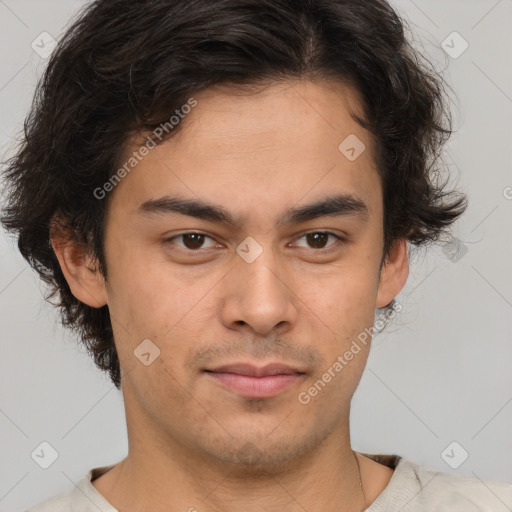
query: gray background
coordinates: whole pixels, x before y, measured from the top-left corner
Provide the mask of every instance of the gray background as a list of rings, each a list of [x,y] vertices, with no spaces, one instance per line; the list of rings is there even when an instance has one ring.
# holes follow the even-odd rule
[[[376,337],[368,365],[353,402],[352,435],[354,449],[372,453],[396,453],[440,471],[453,471],[485,479],[512,481],[512,343],[512,310],[511,233],[512,193],[511,154],[512,94],[511,39],[512,1],[463,0],[453,1],[400,0],[392,2],[410,23],[426,54],[443,70],[455,93],[456,133],[449,145],[448,165],[458,186],[469,195],[470,207],[453,232],[461,250],[453,259],[439,246],[414,256],[408,285],[398,298],[405,308],[387,329]],[[19,254],[12,240],[0,235],[1,386],[0,510],[19,511],[49,496],[72,487],[91,468],[120,461],[128,451],[121,393],[96,369],[71,334],[60,327],[56,312],[43,300],[44,288]],[[0,74],[0,143],[3,156],[9,150],[27,112],[37,79],[47,62],[32,50],[31,43],[44,30],[57,39],[84,1],[56,0],[50,1],[0,0],[1,69]],[[60,456],[46,471],[32,460],[31,453],[43,441],[50,442]],[[470,44],[467,50],[457,58],[448,57],[440,44],[455,30]],[[441,455],[453,440],[459,444],[449,451],[452,461],[459,461],[465,449],[470,457],[454,471]],[[457,51],[461,44],[452,38],[447,41]]]

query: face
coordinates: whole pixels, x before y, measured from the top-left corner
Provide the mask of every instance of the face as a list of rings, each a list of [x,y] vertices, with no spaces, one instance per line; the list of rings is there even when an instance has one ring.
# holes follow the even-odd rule
[[[350,360],[345,356],[361,332],[373,325],[375,309],[387,305],[403,286],[406,276],[405,243],[398,244],[393,256],[380,273],[383,248],[383,212],[382,185],[374,163],[371,137],[350,116],[361,111],[355,92],[348,86],[334,83],[288,82],[251,94],[234,93],[228,89],[210,88],[195,96],[197,102],[177,136],[155,147],[111,192],[105,238],[107,281],[101,292],[91,286],[89,296],[103,296],[113,317],[113,329],[120,362],[130,441],[148,439],[172,453],[203,461],[250,467],[279,467],[321,445],[333,432],[347,437],[350,401],[364,369],[370,344],[361,344]],[[354,152],[337,148],[349,134],[360,140]],[[344,360],[341,371],[335,363]]]

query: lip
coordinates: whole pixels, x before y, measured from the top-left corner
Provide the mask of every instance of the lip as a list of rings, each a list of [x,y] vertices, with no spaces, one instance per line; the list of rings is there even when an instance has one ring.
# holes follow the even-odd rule
[[[249,363],[239,362],[241,363],[226,364],[206,371],[224,373],[230,373],[249,376],[259,377],[263,377],[277,375],[283,375],[303,373],[298,369],[282,363],[269,363],[263,366],[259,366]]]
[[[236,363],[221,366],[211,369],[205,369],[206,375],[224,387],[242,396],[249,398],[267,398],[275,396],[289,388],[304,378],[304,373],[297,369],[287,365],[279,363],[272,363],[262,366],[258,366],[247,363]]]

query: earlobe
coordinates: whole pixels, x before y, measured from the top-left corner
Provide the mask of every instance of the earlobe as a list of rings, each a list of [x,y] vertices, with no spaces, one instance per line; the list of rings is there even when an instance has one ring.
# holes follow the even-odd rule
[[[406,283],[409,271],[408,246],[406,239],[401,239],[394,242],[391,251],[382,268],[379,282],[376,307],[380,308],[388,306],[396,296],[402,290]]]
[[[65,278],[74,296],[82,302],[94,308],[98,308],[104,306],[107,302],[107,296],[106,292],[105,281],[101,273],[96,259],[91,256],[89,251],[77,242],[69,240],[64,240],[52,237],[51,242],[54,251],[56,255]]]

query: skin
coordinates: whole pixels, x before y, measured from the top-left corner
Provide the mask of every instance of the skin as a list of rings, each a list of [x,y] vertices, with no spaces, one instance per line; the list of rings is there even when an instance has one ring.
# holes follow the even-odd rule
[[[73,294],[91,307],[109,306],[120,362],[130,450],[126,459],[92,483],[118,511],[161,510],[236,511],[355,511],[369,506],[387,485],[394,471],[358,454],[364,495],[360,490],[357,464],[350,443],[349,421],[350,403],[368,359],[369,343],[306,405],[297,396],[312,386],[374,320],[375,308],[387,306],[403,287],[408,276],[407,241],[398,240],[383,267],[383,212],[382,185],[374,163],[372,138],[350,115],[362,111],[356,92],[347,84],[295,80],[269,86],[247,95],[226,87],[209,88],[194,96],[198,103],[174,137],[154,148],[110,193],[105,239],[107,280],[102,279],[93,256],[74,243],[53,237],[52,243]],[[248,360],[258,365],[276,361],[298,367],[304,374],[289,388],[272,398],[248,399],[212,379],[203,369]],[[169,212],[140,212],[140,205],[168,194],[220,205],[238,221],[237,226]],[[368,211],[316,218],[302,222],[277,224],[284,211],[339,194],[349,194],[365,203]],[[337,148],[349,134],[355,134],[367,149],[352,163]],[[159,356],[147,367],[133,353],[143,339],[150,339],[161,351]],[[251,263],[245,262],[235,250],[250,235],[264,251]],[[304,234],[326,232],[345,237],[343,242],[332,236],[312,240]],[[206,234],[203,244],[182,236],[184,231]]]

